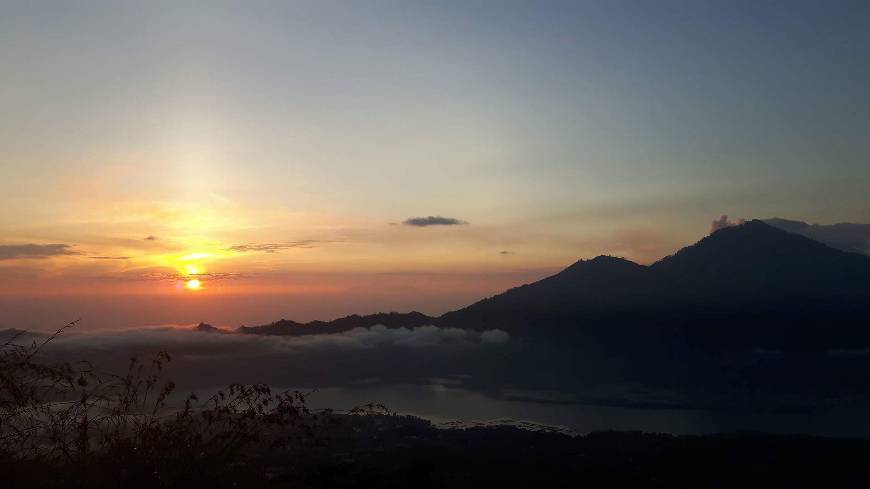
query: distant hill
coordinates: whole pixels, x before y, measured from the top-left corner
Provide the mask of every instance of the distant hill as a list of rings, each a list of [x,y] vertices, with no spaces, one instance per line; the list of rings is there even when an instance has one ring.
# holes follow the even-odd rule
[[[763,219],[767,224],[792,233],[800,234],[838,249],[845,251],[858,252],[870,256],[870,224],[866,224],[843,222],[829,225],[811,224],[805,222],[778,218]]]
[[[350,316],[328,322],[316,321],[303,324],[285,320],[258,327],[242,327],[237,331],[248,334],[291,335],[340,332],[380,324],[390,327],[414,327],[428,324],[480,330],[498,328],[518,336],[606,346],[625,345],[642,348],[656,342],[682,342],[715,349],[737,349],[760,348],[799,350],[870,346],[870,256],[838,250],[808,238],[755,220],[725,228],[647,267],[621,258],[605,256],[579,261],[553,276],[512,289],[435,319],[417,312]]]
[[[408,313],[379,313],[365,316],[351,315],[331,321],[315,321],[303,323],[283,319],[266,325],[250,327],[242,326],[235,331],[244,334],[279,335],[284,336],[299,336],[309,334],[327,334],[343,332],[356,328],[366,328],[378,325],[383,325],[389,328],[407,327],[411,328],[435,323],[436,319],[415,311]]]
[[[231,332],[224,329],[218,328],[206,323],[200,323],[195,327],[194,326],[194,331],[208,333],[215,333],[226,334]]]

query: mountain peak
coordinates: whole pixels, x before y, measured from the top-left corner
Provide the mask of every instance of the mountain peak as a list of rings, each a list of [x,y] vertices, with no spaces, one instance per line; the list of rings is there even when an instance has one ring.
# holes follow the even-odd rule
[[[197,332],[212,333],[229,333],[226,330],[212,326],[212,325],[202,322],[197,325],[197,326],[192,329]]]
[[[635,263],[624,258],[610,255],[599,255],[589,260],[585,260],[586,263],[603,264],[633,264]],[[583,260],[580,261],[583,262]]]
[[[608,255],[600,255],[590,259],[581,259],[569,266],[560,273],[583,270],[607,269],[620,268],[637,268],[642,266],[624,258]]]
[[[694,244],[681,249],[675,253],[653,264],[653,268],[664,269],[680,266],[691,266],[724,260],[736,261],[752,257],[760,258],[760,254],[772,258],[780,252],[792,252],[796,249],[804,250],[808,249],[821,250],[828,247],[822,244],[801,236],[784,231],[758,220],[751,220],[733,226],[729,226],[715,231]]]
[[[742,224],[717,230],[693,245],[686,247],[654,264],[650,268],[671,284],[680,288],[686,295],[695,295],[706,289],[709,298],[804,296],[836,295],[841,292],[867,289],[867,284],[860,283],[870,274],[870,260],[858,254],[842,252],[807,237],[782,230],[757,219]]]
[[[721,232],[732,233],[764,233],[780,231],[780,229],[759,219],[753,219],[751,220],[742,221],[733,225],[725,226],[710,233],[710,236],[715,235]]]

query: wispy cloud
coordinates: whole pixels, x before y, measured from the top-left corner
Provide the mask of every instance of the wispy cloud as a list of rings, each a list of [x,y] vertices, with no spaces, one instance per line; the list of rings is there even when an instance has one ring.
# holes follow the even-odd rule
[[[92,259],[103,260],[127,260],[131,258],[130,256],[89,256],[88,258]]]
[[[71,255],[80,255],[81,253],[72,249],[70,245],[66,244],[20,244],[18,245],[0,245],[0,260],[4,260],[19,259],[23,258],[28,259],[42,259],[54,256]]]
[[[142,275],[139,277],[146,280],[165,281],[171,281],[186,280],[192,277],[209,279],[210,280],[228,280],[241,277],[242,274],[235,272],[205,272],[193,274],[184,274],[172,271],[173,272],[150,272]]]
[[[301,240],[299,241],[278,242],[270,243],[253,243],[234,245],[227,249],[228,251],[239,252],[239,253],[254,252],[275,253],[283,250],[297,248],[313,248],[325,242],[321,240]]]
[[[403,225],[416,227],[439,226],[468,225],[466,224],[470,224],[466,221],[451,217],[435,216],[427,216],[425,217],[411,217],[402,222]]]

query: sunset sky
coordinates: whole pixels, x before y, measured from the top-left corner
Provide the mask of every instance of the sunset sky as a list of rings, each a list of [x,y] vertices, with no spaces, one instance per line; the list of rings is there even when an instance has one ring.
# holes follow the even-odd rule
[[[209,321],[219,325],[257,324],[285,317],[304,321],[385,310],[442,312],[548,274],[580,259],[608,253],[648,264],[702,237],[717,216],[801,219],[812,223],[870,222],[870,9],[845,2],[493,2],[2,2],[0,4],[0,325],[49,329],[76,317],[94,328]]]

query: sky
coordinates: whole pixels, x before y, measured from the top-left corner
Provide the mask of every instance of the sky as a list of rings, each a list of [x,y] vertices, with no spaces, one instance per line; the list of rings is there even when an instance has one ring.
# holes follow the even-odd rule
[[[438,314],[551,273],[577,260],[608,253],[648,264],[706,235],[714,218],[787,218],[822,224],[870,222],[870,7],[864,2],[793,1],[403,2],[0,2],[0,325],[48,330],[79,316],[91,328],[208,322],[229,326],[260,324],[284,317],[301,320],[392,310]]]

